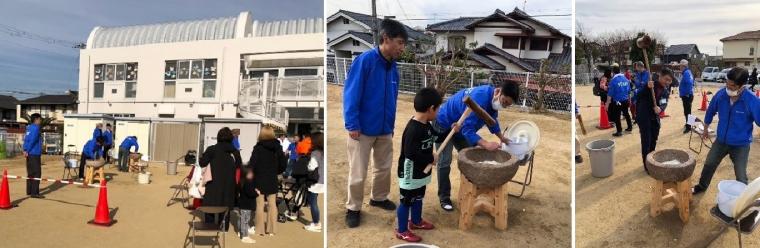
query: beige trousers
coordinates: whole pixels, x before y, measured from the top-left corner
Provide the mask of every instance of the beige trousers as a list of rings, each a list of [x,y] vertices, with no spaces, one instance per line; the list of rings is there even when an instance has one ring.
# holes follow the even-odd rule
[[[372,179],[371,199],[377,201],[387,200],[390,189],[392,162],[393,161],[392,134],[380,136],[366,136],[361,134],[357,141],[348,136],[347,148],[349,168],[348,185],[348,195],[346,205],[346,209],[357,211],[361,210],[364,196],[364,187],[369,165],[370,154],[372,156],[374,169]]]
[[[273,234],[275,233],[275,227],[277,220],[278,210],[276,204],[276,194],[270,194],[268,195],[259,195],[256,199],[255,221],[256,231],[257,233],[262,234],[270,233]],[[267,212],[266,217],[264,213],[265,203],[266,198],[266,204]],[[266,218],[266,227],[264,223]]]

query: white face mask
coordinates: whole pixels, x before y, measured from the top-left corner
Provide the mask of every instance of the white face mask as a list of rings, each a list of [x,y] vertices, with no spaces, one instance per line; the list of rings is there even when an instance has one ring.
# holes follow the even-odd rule
[[[492,101],[492,108],[497,111],[504,109],[504,108],[499,101],[498,98]]]
[[[728,95],[728,96],[733,97],[734,97],[738,96],[741,90],[742,89],[736,90],[730,90],[727,88],[726,87],[726,91]]]

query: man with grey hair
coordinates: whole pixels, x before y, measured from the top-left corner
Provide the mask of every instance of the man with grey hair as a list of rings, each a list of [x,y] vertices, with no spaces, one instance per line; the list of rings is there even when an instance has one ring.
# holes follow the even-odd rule
[[[694,83],[694,79],[692,74],[688,66],[688,60],[682,59],[679,64],[679,66],[682,71],[682,77],[681,81],[679,85],[679,95],[682,101],[684,114],[686,123],[683,132],[684,134],[689,132],[691,128],[689,124],[687,124],[688,120],[688,116],[691,114],[692,104],[694,97],[693,93]]]

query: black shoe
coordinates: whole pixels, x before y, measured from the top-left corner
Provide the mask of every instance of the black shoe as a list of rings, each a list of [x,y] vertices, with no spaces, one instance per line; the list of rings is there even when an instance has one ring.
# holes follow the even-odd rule
[[[449,212],[454,210],[454,207],[452,201],[449,199],[445,199],[440,201],[440,205],[442,209]]]
[[[691,127],[688,125],[687,125],[684,127],[683,134],[689,133],[691,131]]]
[[[701,185],[698,184],[696,185],[692,188],[692,194],[694,195],[698,194],[703,193],[706,189],[701,186]]]
[[[359,226],[361,217],[360,212],[360,211],[347,210],[346,217],[346,225],[350,228],[354,228]]]
[[[46,198],[42,195],[38,194],[34,194],[29,196],[32,198],[41,199],[42,199]]]
[[[628,133],[632,132],[632,127],[628,127],[630,128],[625,129],[625,132],[630,132]]]
[[[575,162],[578,163],[582,163],[583,161],[583,159],[581,155],[576,155],[575,158]]]
[[[396,209],[396,205],[392,202],[389,200],[387,199],[383,201],[378,201],[370,200],[369,205],[371,206],[378,207],[385,210],[391,211]]]
[[[612,136],[617,137],[619,137],[623,135],[623,133],[621,132],[615,132],[617,133],[613,133]]]

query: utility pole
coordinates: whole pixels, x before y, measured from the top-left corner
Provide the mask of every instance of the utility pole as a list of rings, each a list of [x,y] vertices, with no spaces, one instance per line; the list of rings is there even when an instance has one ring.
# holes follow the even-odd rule
[[[371,0],[372,14],[372,22],[373,24],[372,29],[373,39],[373,43],[374,47],[379,45],[378,28],[377,29],[378,22],[376,10],[376,0]]]

